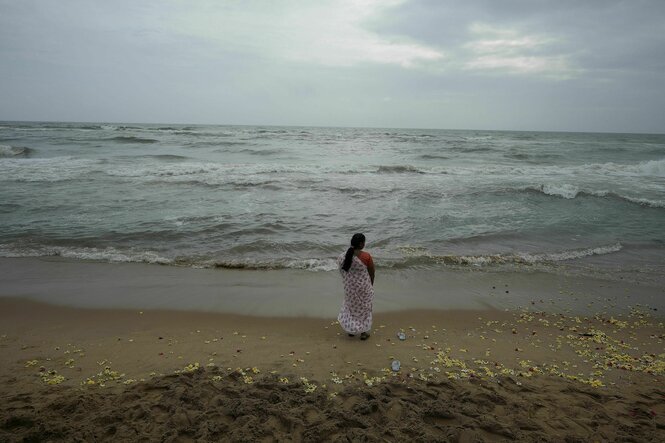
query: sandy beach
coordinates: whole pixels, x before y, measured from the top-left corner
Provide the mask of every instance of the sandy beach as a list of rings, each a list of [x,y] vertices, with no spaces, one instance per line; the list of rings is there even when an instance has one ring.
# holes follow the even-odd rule
[[[17,288],[19,277],[6,275],[0,304],[0,441],[526,441],[662,441],[665,437],[665,361],[663,311],[654,305],[629,305],[629,296],[657,296],[659,289],[634,286],[632,292],[615,293],[598,312],[617,302],[626,312],[590,315],[546,309],[547,301],[538,299],[514,309],[476,308],[377,310],[371,337],[365,342],[345,336],[333,316],[275,316],[153,308],[141,285],[135,285],[122,295],[148,307],[119,309],[58,305],[5,292]],[[88,273],[78,291],[101,284]],[[260,281],[262,271],[245,271],[244,279]],[[538,275],[512,277],[535,285]],[[83,276],[87,264],[68,263]],[[399,371],[390,370],[394,359],[402,363]],[[184,276],[191,270],[167,268]],[[98,264],[112,274],[114,265]],[[519,285],[500,292],[520,292]],[[217,277],[224,280],[226,271],[217,271]],[[5,259],[4,268],[17,263]],[[479,284],[469,281],[469,291]],[[33,275],[35,284],[44,277]],[[157,274],[166,268],[152,267]]]

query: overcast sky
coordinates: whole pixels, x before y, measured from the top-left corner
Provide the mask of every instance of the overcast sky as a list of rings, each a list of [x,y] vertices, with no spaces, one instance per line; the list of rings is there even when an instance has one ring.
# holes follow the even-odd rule
[[[631,132],[665,132],[665,1],[661,0],[359,0],[246,0],[188,1],[0,0],[0,120],[33,120],[386,127]]]

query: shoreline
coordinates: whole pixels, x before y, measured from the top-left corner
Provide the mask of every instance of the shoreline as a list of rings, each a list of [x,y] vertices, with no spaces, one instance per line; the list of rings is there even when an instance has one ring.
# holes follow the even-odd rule
[[[343,288],[337,272],[315,272],[304,270],[258,270],[198,269],[136,263],[106,263],[44,257],[40,258],[0,258],[0,297],[19,297],[42,302],[73,307],[115,309],[156,309],[227,313],[266,317],[291,317],[336,318],[343,296]],[[553,313],[588,315],[602,314],[611,315],[625,314],[628,306],[640,306],[650,310],[654,316],[665,316],[665,287],[637,282],[611,281],[586,276],[549,273],[529,270],[489,271],[481,269],[432,271],[413,269],[378,273],[375,288],[374,313],[395,312],[407,310],[484,309],[506,310],[535,309]]]

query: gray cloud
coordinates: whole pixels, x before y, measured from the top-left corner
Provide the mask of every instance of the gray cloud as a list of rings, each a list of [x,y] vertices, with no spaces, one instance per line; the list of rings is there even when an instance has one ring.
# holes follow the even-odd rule
[[[61,120],[413,127],[664,132],[665,90],[665,3],[658,1],[446,1],[332,1],[310,2],[300,0],[235,2],[119,1],[0,1],[0,120]]]

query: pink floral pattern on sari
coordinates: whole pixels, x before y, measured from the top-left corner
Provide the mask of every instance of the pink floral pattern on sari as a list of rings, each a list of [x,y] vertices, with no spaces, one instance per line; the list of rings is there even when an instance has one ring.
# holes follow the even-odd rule
[[[338,316],[338,320],[341,326],[347,333],[354,334],[358,334],[364,332],[370,332],[372,324],[372,304],[374,293],[373,288],[367,267],[354,255],[352,264],[348,272],[343,270],[342,267],[346,254],[342,254],[337,260],[338,267],[342,276],[345,294],[344,302]]]

